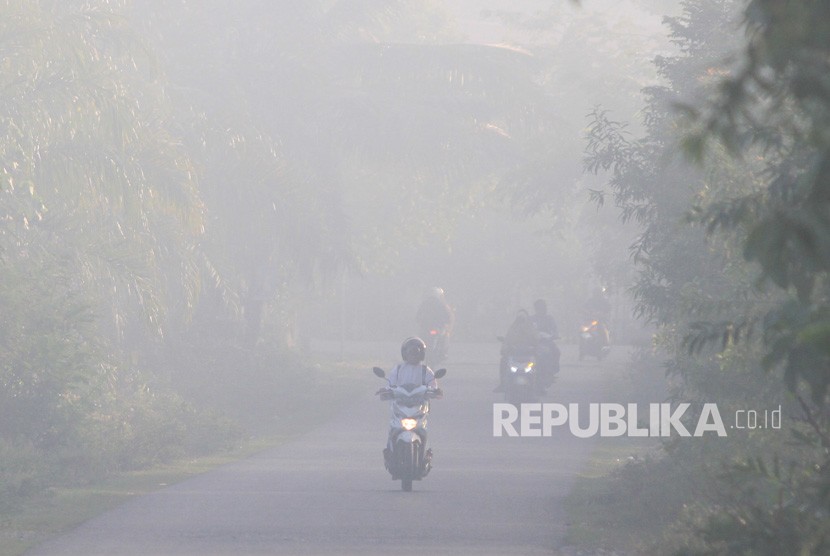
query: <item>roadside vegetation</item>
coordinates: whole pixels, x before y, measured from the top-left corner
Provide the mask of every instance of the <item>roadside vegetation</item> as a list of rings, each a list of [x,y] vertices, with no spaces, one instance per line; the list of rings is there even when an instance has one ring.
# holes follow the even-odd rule
[[[645,134],[634,134],[599,109],[590,128],[586,162],[588,170],[608,173],[607,189],[594,193],[598,203],[611,202],[642,232],[632,251],[640,273],[633,288],[639,314],[658,328],[650,356],[633,364],[664,367],[675,401],[716,404],[728,420],[739,410],[768,411],[782,407],[782,426],[728,431],[728,438],[671,438],[656,456],[630,462],[599,479],[582,482],[571,501],[573,514],[581,517],[579,532],[594,531],[592,543],[634,554],[726,554],[761,555],[830,553],[830,365],[828,313],[830,145],[830,88],[827,83],[830,12],[826,3],[710,0],[683,3],[683,15],[668,20],[672,38],[680,47],[680,55],[655,59],[665,84],[646,90]]]
[[[158,438],[136,438],[137,434],[126,438],[136,444],[128,450],[120,450],[123,431],[109,438],[120,440],[116,447],[82,444],[74,449],[88,452],[83,466],[77,461],[53,461],[41,454],[30,452],[26,463],[37,467],[18,467],[17,476],[30,481],[27,490],[4,495],[0,516],[0,556],[17,556],[32,546],[116,506],[131,497],[151,492],[298,437],[332,418],[347,405],[366,383],[365,378],[368,363],[359,360],[345,362],[338,358],[321,356],[298,366],[296,361],[273,358],[273,354],[261,353],[260,359],[268,361],[267,365],[255,366],[249,358],[239,358],[247,363],[245,378],[257,380],[232,388],[233,395],[225,397],[217,395],[210,402],[227,404],[227,408],[213,409],[200,418],[193,405],[177,398],[174,410],[160,411],[154,416],[154,426],[139,430],[144,435],[155,434]],[[97,457],[113,457],[124,456],[125,465],[103,469],[90,467]],[[246,411],[241,411],[233,404],[235,395],[251,403]],[[5,462],[22,461],[21,455],[1,454]],[[219,373],[223,367],[218,365],[213,368],[202,367],[202,371]],[[279,377],[280,387],[274,387],[275,377]],[[186,419],[176,420],[181,413],[188,415]],[[262,385],[271,382],[271,388],[263,390]],[[294,372],[278,372],[291,367]]]

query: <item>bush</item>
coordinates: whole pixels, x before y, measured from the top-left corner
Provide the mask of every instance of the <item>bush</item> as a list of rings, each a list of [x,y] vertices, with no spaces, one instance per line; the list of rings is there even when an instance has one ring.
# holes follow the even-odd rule
[[[30,441],[8,441],[0,438],[0,511],[6,511],[13,508],[19,500],[36,492],[43,486],[44,477],[46,474],[42,454],[37,451]]]

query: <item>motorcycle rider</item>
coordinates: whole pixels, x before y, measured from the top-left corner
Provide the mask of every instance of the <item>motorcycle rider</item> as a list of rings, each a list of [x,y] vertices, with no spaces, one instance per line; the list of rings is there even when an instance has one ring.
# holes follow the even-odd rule
[[[433,287],[428,290],[427,294],[417,310],[416,319],[419,329],[422,338],[428,338],[431,330],[436,330],[444,334],[447,341],[448,341],[454,320],[454,314],[452,308],[447,304],[444,291],[441,287]],[[446,343],[443,350],[446,350]]]
[[[611,311],[611,305],[605,295],[605,288],[596,288],[592,293],[591,297],[586,300],[583,307],[586,322],[591,322],[596,321],[603,347],[610,345],[610,333],[607,326],[607,321]]]
[[[542,383],[543,387],[549,386],[560,369],[560,362],[561,352],[555,342],[559,337],[558,328],[555,319],[548,312],[547,302],[543,299],[537,299],[534,303],[534,313],[530,318],[539,336],[539,350],[538,357],[542,374]]]
[[[499,373],[499,385],[492,391],[497,392],[504,392],[506,387],[510,355],[517,355],[527,353],[535,353],[539,342],[539,336],[530,316],[526,310],[520,309],[505,335],[502,343]]]
[[[585,301],[584,306],[585,316],[593,320],[597,320],[602,322],[606,321],[611,311],[611,305],[605,295],[605,288],[596,288],[592,293],[592,295]]]
[[[437,383],[433,370],[423,363],[426,353],[426,344],[418,337],[410,337],[403,341],[401,348],[401,353],[403,361],[394,367],[389,376],[389,387],[406,384],[426,385],[429,389],[436,390],[436,398],[440,398],[443,394]]]
[[[418,336],[405,339],[401,346],[401,354],[403,361],[392,369],[388,378],[388,388],[406,384],[425,385],[429,389],[434,391],[434,399],[441,399],[444,393],[438,386],[433,370],[423,363],[426,353],[426,344]],[[391,452],[391,444],[394,430],[390,429],[387,447],[384,451],[384,458],[388,468],[388,463]],[[424,431],[424,441],[426,441],[426,431]]]

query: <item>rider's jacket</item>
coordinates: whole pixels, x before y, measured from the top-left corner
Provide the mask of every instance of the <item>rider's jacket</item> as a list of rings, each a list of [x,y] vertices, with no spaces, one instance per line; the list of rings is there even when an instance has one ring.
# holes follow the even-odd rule
[[[538,332],[546,334],[554,338],[558,338],[558,328],[554,318],[549,314],[538,314],[538,313],[531,316],[531,320]]]
[[[441,329],[447,327],[451,327],[453,320],[453,313],[450,307],[441,300],[431,296],[423,301],[417,312],[416,319],[421,329],[426,330],[433,328]]]
[[[433,372],[428,366],[421,364],[412,364],[404,362],[395,366],[390,373],[389,378],[389,385],[392,387],[399,385],[409,384],[424,385],[431,389],[437,389],[437,382]]]

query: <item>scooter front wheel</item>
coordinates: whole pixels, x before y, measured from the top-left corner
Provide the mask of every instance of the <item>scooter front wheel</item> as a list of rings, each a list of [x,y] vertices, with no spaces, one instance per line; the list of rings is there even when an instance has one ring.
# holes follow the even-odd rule
[[[401,471],[402,471],[401,486],[402,491],[411,492],[412,488],[412,482],[418,468],[418,457],[420,448],[418,443],[399,443]]]

